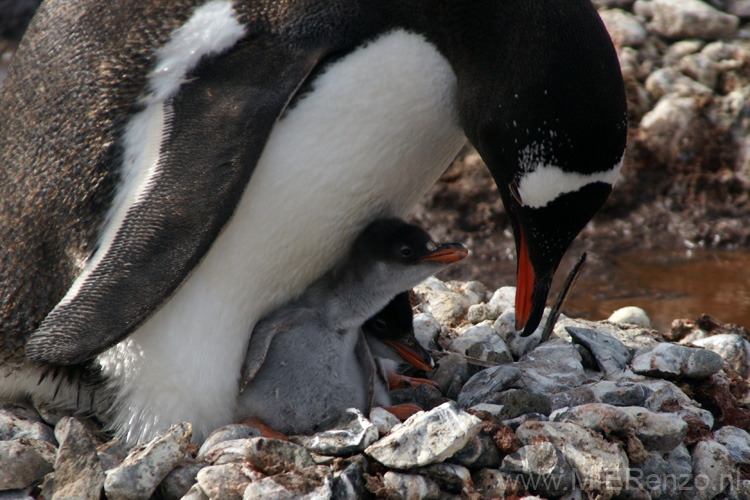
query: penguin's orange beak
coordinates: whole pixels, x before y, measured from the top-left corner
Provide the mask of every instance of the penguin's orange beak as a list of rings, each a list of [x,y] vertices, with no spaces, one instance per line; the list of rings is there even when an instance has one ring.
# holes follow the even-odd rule
[[[466,257],[470,251],[461,243],[446,243],[437,246],[437,248],[424,257],[421,258],[419,262],[428,261],[442,263],[451,263],[456,262]]]
[[[529,256],[523,233],[521,231],[520,246],[518,256],[517,283],[515,303],[516,315],[516,330],[521,330],[527,325],[532,308],[532,298],[535,281],[534,271]]]

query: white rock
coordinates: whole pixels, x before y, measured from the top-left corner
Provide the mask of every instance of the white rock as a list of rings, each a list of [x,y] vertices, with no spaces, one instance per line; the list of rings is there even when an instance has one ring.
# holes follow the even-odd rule
[[[219,428],[213,431],[203,443],[200,448],[197,457],[203,457],[217,445],[225,441],[245,439],[252,437],[259,437],[263,435],[259,428],[238,424],[231,424]]]
[[[58,444],[57,443],[51,428],[41,421],[39,414],[32,408],[20,403],[15,403],[7,402],[0,404],[0,441],[4,441],[23,438],[46,441],[54,445]]]
[[[393,494],[392,498],[405,500],[430,499],[438,499],[440,495],[440,490],[435,482],[425,477],[419,475],[399,473],[390,471],[384,474],[383,479],[384,486],[390,490]]]
[[[448,283],[449,288],[453,291],[461,294],[465,296],[471,305],[477,305],[485,301],[487,297],[487,287],[482,283],[478,281],[461,282],[457,281]]]
[[[199,453],[198,458],[203,458],[209,463],[213,465],[219,465],[227,463],[244,461],[247,448],[250,442],[248,437],[241,439],[234,439],[223,441],[216,443],[201,456]]]
[[[378,428],[365,417],[359,409],[349,408],[334,420],[329,421],[321,431],[311,436],[299,436],[299,443],[312,452],[323,455],[346,456],[363,451],[368,446],[377,440],[379,436]]]
[[[282,473],[252,482],[245,489],[243,499],[248,500],[268,499],[281,500],[329,500],[332,496],[333,479],[330,469],[325,466],[311,466],[292,472]]]
[[[742,19],[746,19],[750,18],[750,0],[728,0],[726,11],[731,14],[739,17]]]
[[[725,446],[715,441],[698,441],[693,450],[692,457],[693,475],[691,500],[710,500],[726,489],[732,480],[736,478],[735,468],[728,450]]]
[[[627,306],[619,309],[613,312],[607,320],[613,323],[624,323],[637,325],[646,328],[651,328],[651,320],[645,311],[639,307],[631,306]]]
[[[539,327],[530,335],[526,337],[522,336],[520,331],[516,331],[515,326],[516,319],[515,312],[515,308],[508,308],[494,322],[493,328],[499,337],[502,338],[514,358],[520,358],[531,351],[539,345],[541,341],[541,335],[549,308],[546,310]]]
[[[435,317],[442,324],[449,325],[455,323],[466,314],[468,309],[471,304],[468,298],[464,295],[452,291],[442,282],[433,277],[426,280],[413,289],[414,293],[419,297],[422,303],[421,307],[423,311],[428,313]]]
[[[445,460],[463,447],[469,440],[477,435],[482,425],[481,420],[459,409],[455,403],[449,402],[441,405],[428,412],[419,412],[400,425],[391,430],[391,434],[369,446],[364,452],[388,467],[400,469],[407,469],[414,466],[422,466]]]
[[[485,361],[497,363],[509,363],[514,360],[504,341],[494,330],[492,324],[488,321],[484,321],[480,323],[458,331],[458,335],[451,340],[450,345],[450,349],[456,352]]]
[[[205,493],[198,484],[194,484],[188,491],[180,500],[211,500]]]
[[[665,67],[655,71],[648,76],[645,83],[645,88],[652,99],[660,99],[663,95],[672,94],[677,97],[710,96],[714,93],[712,90],[704,85],[684,75],[671,67]]]
[[[204,467],[197,473],[197,482],[203,492],[211,499],[234,500],[242,500],[246,487],[253,481],[262,479],[264,476],[245,463],[227,463],[227,464]]]
[[[506,286],[498,289],[494,292],[488,303],[489,306],[496,309],[499,315],[500,314],[507,309],[515,307],[515,300],[516,288],[511,286]]]
[[[497,418],[500,416],[503,409],[503,405],[494,404],[486,403],[481,403],[473,406],[470,409],[474,411],[485,411],[489,413]]]
[[[531,444],[538,441],[540,437],[544,438],[562,452],[569,464],[577,469],[583,488],[591,497],[606,500],[618,495],[627,484],[628,474],[628,461],[624,451],[618,446],[603,439],[599,434],[575,424],[566,422],[542,422],[537,421],[522,423],[515,432],[524,444]]]
[[[636,0],[633,5],[633,11],[635,15],[643,19],[651,19],[654,13],[653,4],[652,0]]]
[[[708,349],[719,354],[740,376],[745,377],[748,375],[748,351],[750,351],[750,343],[743,339],[740,335],[734,334],[720,334],[696,340],[692,344]]]
[[[393,427],[401,423],[397,417],[383,408],[381,407],[374,407],[369,414],[369,419],[378,430],[380,436],[384,436],[390,433]]]
[[[192,431],[190,423],[182,423],[172,427],[167,433],[132,451],[119,467],[107,471],[104,486],[107,497],[111,500],[127,500],[135,498],[149,498],[156,489],[159,484],[185,455],[189,445]]]
[[[613,42],[617,47],[628,46],[637,46],[642,44],[646,39],[647,33],[645,28],[635,16],[619,9],[613,9],[600,12],[600,16]]]
[[[725,446],[733,460],[740,463],[750,464],[750,433],[742,429],[732,426],[725,426],[714,432],[714,439]]]
[[[421,313],[414,315],[413,324],[415,336],[422,346],[429,350],[434,350],[438,349],[437,338],[441,330],[441,326],[437,319],[430,314],[426,313]]]
[[[724,13],[699,0],[653,0],[653,16],[651,28],[663,36],[673,39],[698,38],[703,39],[715,39],[730,36],[736,32],[740,20],[735,16]]]
[[[706,46],[706,42],[702,40],[692,39],[683,40],[672,43],[666,50],[664,56],[666,61],[670,64],[677,63],[682,58],[690,54],[693,54],[701,51]]]
[[[675,153],[685,149],[684,141],[689,141],[692,136],[697,133],[695,129],[698,115],[698,101],[693,97],[680,97],[676,95],[670,94],[661,98],[653,109],[646,114],[641,120],[639,128],[639,134],[644,145],[661,161],[668,161]]]
[[[581,357],[575,346],[557,339],[553,339],[537,347],[513,365],[524,373],[514,386],[525,389],[531,392],[538,392],[555,393],[578,387],[587,381],[587,377],[581,364]]]
[[[593,403],[557,410],[550,415],[550,420],[556,422],[570,422],[606,435],[613,433],[632,433],[640,439],[646,449],[661,452],[669,451],[681,444],[687,432],[687,424],[677,414],[652,412],[644,408],[635,406],[627,407],[620,407],[599,403]]]
[[[710,89],[715,89],[720,71],[718,64],[706,55],[702,53],[687,55],[681,59],[679,65],[679,69],[686,75]]]

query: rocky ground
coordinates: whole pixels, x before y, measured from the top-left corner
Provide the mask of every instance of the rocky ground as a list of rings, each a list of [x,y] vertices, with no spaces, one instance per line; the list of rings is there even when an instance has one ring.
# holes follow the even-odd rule
[[[218,429],[200,447],[190,442],[190,424],[181,424],[146,445],[128,452],[116,441],[110,440],[95,422],[21,404],[0,406],[0,499],[149,499],[182,500],[287,498],[328,499],[372,498],[389,499],[612,499],[737,500],[750,498],[750,336],[744,328],[719,324],[708,317],[676,323],[670,332],[652,331],[647,315],[635,308],[618,311],[605,323],[560,317],[549,340],[540,343],[542,328],[526,339],[514,334],[513,287],[489,291],[479,282],[444,282],[432,277],[414,290],[415,328],[419,340],[433,352],[438,364],[432,372],[418,374],[439,382],[440,390],[425,385],[392,391],[393,403],[414,402],[425,408],[402,424],[379,407],[366,415],[352,409],[321,424],[316,435],[291,437],[290,442],[261,438],[255,429],[237,424]]]
[[[475,256],[442,277],[463,279],[459,284],[430,280],[415,290],[415,327],[437,360],[437,368],[426,376],[440,383],[440,391],[425,386],[393,392],[395,402],[417,401],[426,410],[400,425],[378,408],[366,416],[352,411],[331,420],[315,436],[293,438],[290,443],[259,438],[250,427],[236,425],[217,430],[201,448],[191,442],[189,425],[182,424],[148,445],[129,452],[108,437],[94,420],[64,416],[31,404],[0,405],[0,499],[51,498],[188,498],[453,498],[676,499],[750,499],[750,336],[745,328],[720,324],[709,317],[677,321],[670,331],[654,331],[641,311],[625,311],[603,323],[562,317],[549,340],[539,344],[539,331],[527,341],[513,334],[512,288],[488,292],[475,278],[494,288],[514,281],[514,254],[507,219],[492,182],[479,157],[468,145],[412,217],[438,238],[465,241]],[[632,250],[696,247],[750,249],[750,0],[599,0],[595,2],[617,46],[630,104],[630,138],[622,175],[609,202],[576,242],[571,259],[589,249],[589,273],[602,274],[611,255]],[[0,41],[0,77],[12,51],[12,42]]]

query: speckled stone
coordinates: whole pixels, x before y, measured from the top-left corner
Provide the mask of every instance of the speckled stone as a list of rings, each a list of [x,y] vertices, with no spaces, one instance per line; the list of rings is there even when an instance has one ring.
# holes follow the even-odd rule
[[[723,360],[721,356],[712,351],[705,349],[692,348],[675,344],[661,343],[648,352],[637,354],[633,359],[631,365],[634,372],[639,374],[666,377],[682,377],[696,379],[706,378],[720,370],[723,364]]]
[[[64,417],[56,426],[55,433],[60,444],[55,464],[55,475],[54,500],[62,500],[66,499],[75,500],[99,500],[104,486],[105,476],[97,450],[90,433],[80,421],[73,417]]]
[[[482,425],[481,420],[459,409],[455,403],[446,403],[428,412],[419,412],[392,430],[391,434],[373,444],[365,450],[366,454],[388,467],[399,469],[406,469],[416,466],[421,466],[443,461],[465,446],[468,441],[477,435]]]
[[[167,475],[186,454],[190,441],[192,430],[190,424],[183,423],[172,427],[167,433],[156,438],[147,444],[133,450],[119,466],[106,472],[106,477],[104,485],[105,492],[110,500],[127,500],[135,498],[149,498]]]

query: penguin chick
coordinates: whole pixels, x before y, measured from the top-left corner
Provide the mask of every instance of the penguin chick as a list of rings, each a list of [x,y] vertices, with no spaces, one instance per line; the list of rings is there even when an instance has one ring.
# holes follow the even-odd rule
[[[267,425],[285,434],[310,433],[318,422],[349,407],[369,411],[373,398],[372,359],[360,326],[383,308],[394,295],[417,284],[427,277],[468,255],[468,250],[461,244],[453,243],[437,244],[421,229],[397,219],[381,219],[369,225],[357,238],[349,256],[344,263],[315,282],[298,298],[276,310],[257,324],[252,334],[243,371],[236,415],[237,421],[250,417],[258,418]]]
[[[424,383],[437,387],[436,383],[430,380],[405,376],[397,373],[398,367],[405,362],[423,371],[430,371],[434,366],[433,359],[416,338],[413,326],[413,315],[408,292],[402,292],[395,296],[387,306],[363,324],[362,328],[370,351],[378,364],[385,374],[385,378],[388,383],[388,389],[392,389]],[[376,403],[383,405],[380,400],[376,394]]]

